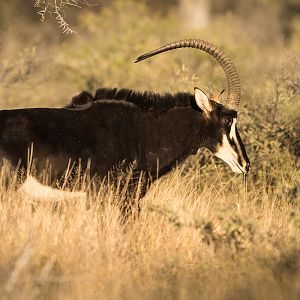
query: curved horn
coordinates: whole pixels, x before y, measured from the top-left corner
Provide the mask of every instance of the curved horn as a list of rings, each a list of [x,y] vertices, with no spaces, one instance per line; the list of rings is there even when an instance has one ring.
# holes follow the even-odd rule
[[[171,50],[179,48],[194,48],[202,50],[208,53],[216,59],[224,70],[226,77],[228,88],[227,98],[225,104],[228,107],[237,111],[238,109],[241,96],[241,92],[240,79],[236,69],[234,65],[228,57],[224,53],[224,52],[212,44],[206,41],[197,39],[189,39],[187,40],[183,40],[168,44],[162,47],[142,55],[137,58],[135,62],[136,63],[149,58],[160,53]]]

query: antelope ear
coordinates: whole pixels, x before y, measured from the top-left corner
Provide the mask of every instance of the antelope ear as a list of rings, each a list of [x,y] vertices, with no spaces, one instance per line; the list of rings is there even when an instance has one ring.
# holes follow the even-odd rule
[[[211,100],[213,100],[218,103],[222,103],[222,98],[223,94],[225,91],[225,89],[223,89],[219,94],[215,95],[214,94],[211,98]]]
[[[198,106],[198,107],[206,113],[207,113],[211,112],[213,108],[212,107],[210,101],[208,97],[203,91],[196,87],[194,88],[195,92],[195,99]]]

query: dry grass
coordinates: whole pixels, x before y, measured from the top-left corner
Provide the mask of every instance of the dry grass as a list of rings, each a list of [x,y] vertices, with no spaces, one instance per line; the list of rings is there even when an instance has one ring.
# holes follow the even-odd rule
[[[235,177],[225,183],[216,166],[217,176],[208,176],[199,167],[190,171],[183,165],[155,183],[142,202],[142,211],[139,219],[122,226],[113,191],[103,186],[98,193],[90,194],[88,199],[68,195],[55,204],[51,201],[34,199],[27,194],[16,191],[14,182],[7,190],[1,190],[0,223],[1,244],[0,249],[0,293],[14,299],[46,298],[51,299],[156,299],[194,299],[238,299],[242,298],[253,299],[271,298],[278,299],[298,299],[300,295],[300,228],[299,209],[292,203],[273,200],[274,196],[263,185],[254,188],[251,182],[247,200],[243,194],[241,178]]]
[[[242,189],[242,178],[233,175],[229,168],[204,151],[190,159],[153,185],[142,202],[140,218],[122,227],[114,192],[105,186],[88,194],[88,198],[71,195],[64,196],[56,203],[48,199],[38,199],[17,190],[14,180],[6,188],[6,180],[11,177],[3,168],[0,178],[0,294],[2,298],[13,299],[242,299],[300,299],[300,223],[299,188],[300,184],[299,137],[300,88],[299,81],[300,22],[296,22],[289,43],[284,43],[276,30],[278,23],[266,28],[258,22],[245,23],[245,19],[230,13],[214,17],[210,26],[200,32],[185,32],[173,11],[163,16],[138,1],[118,1],[103,8],[100,13],[84,12],[76,26],[80,35],[66,40],[57,37],[56,29],[27,27],[16,22],[19,28],[3,33],[0,42],[1,59],[0,64],[0,96],[3,109],[38,106],[62,106],[82,88],[92,92],[99,86],[116,86],[145,90],[150,89],[161,92],[191,91],[195,85],[215,94],[224,88],[224,75],[219,66],[205,55],[194,51],[184,50],[164,55],[140,64],[132,64],[137,55],[171,41],[187,37],[205,38],[220,46],[233,59],[241,76],[243,85],[242,106],[238,125],[252,163],[247,200]],[[277,22],[264,16],[271,11],[260,10],[259,21]],[[80,183],[74,182],[75,188],[80,190]]]

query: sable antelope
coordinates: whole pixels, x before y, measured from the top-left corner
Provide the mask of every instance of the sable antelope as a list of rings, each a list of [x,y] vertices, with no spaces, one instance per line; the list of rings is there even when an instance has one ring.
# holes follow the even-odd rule
[[[241,95],[240,81],[235,66],[222,51],[208,42],[200,40],[183,40],[165,46],[138,57],[137,62],[146,59],[163,52],[179,48],[188,47],[202,50],[210,54],[219,62],[225,73],[228,85],[227,98],[223,105],[211,99],[202,91],[196,87],[194,95],[187,93],[182,93],[161,95],[148,92],[141,93],[125,89],[99,89],[96,93],[95,97],[85,92],[74,98],[70,104],[63,108],[56,109],[48,108],[40,108],[9,110],[0,111],[1,126],[0,131],[0,150],[1,156],[9,161],[12,166],[16,166],[20,160],[22,166],[27,167],[27,150],[33,142],[35,163],[38,173],[45,167],[46,161],[50,162],[55,178],[61,176],[66,169],[69,159],[76,162],[79,158],[84,169],[90,160],[90,171],[92,175],[96,174],[101,178],[105,177],[116,165],[121,164],[123,169],[133,162],[135,174],[144,173],[146,179],[150,178],[154,179],[166,173],[190,155],[195,154],[200,147],[205,147],[228,164],[235,173],[247,173],[250,165],[245,149],[236,127],[237,113]]]

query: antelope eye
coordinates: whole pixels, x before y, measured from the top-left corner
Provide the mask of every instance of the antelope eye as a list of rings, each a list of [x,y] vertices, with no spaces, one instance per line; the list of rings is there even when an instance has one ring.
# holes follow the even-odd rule
[[[224,124],[227,126],[231,126],[233,122],[233,118],[231,117],[225,117],[224,120]]]

